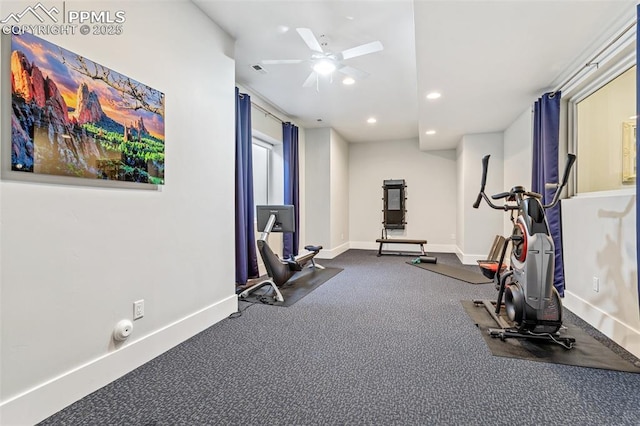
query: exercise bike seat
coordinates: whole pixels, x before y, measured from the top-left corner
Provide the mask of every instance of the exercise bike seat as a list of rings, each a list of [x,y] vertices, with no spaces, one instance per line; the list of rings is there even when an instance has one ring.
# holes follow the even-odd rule
[[[320,245],[316,246],[310,245],[308,245],[304,247],[306,250],[317,253],[318,252],[321,250],[322,250],[323,246]]]

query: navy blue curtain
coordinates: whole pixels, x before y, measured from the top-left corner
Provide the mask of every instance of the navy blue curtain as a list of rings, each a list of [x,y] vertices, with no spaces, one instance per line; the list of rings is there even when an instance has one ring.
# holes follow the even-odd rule
[[[554,188],[546,189],[544,184],[559,182],[558,158],[559,136],[560,106],[561,92],[544,94],[535,104],[534,119],[532,183],[532,190],[543,195],[543,204],[550,203],[555,192]],[[547,210],[546,214],[550,230],[555,246],[555,259],[554,286],[563,298],[565,289],[562,249],[560,203],[552,209]]]
[[[285,233],[283,236],[283,254],[284,258],[298,255],[299,251],[299,174],[298,151],[298,127],[289,122],[282,124],[283,132],[284,192],[284,204],[289,204],[294,206],[296,232],[292,233]]]
[[[254,278],[259,275],[258,270],[254,225],[253,175],[252,170],[252,143],[251,120],[251,103],[249,95],[240,93],[236,87],[236,142],[235,211],[236,285],[243,285],[247,283],[248,278]]]
[[[640,241],[639,225],[640,221],[638,218],[638,211],[640,208],[640,194],[638,190],[638,184],[636,180],[636,240],[637,262],[636,266],[640,264],[640,250],[638,250],[638,241]],[[640,114],[640,73],[636,72],[636,128],[639,128],[640,119],[638,118],[638,114]],[[636,44],[637,54],[637,58],[640,58],[640,43],[637,41],[640,40],[640,26],[636,25],[637,40]],[[639,151],[640,145],[640,139],[636,131],[636,156]],[[639,304],[640,302],[640,279],[638,279],[638,284]],[[640,4],[637,7],[637,14],[639,20],[640,18]]]

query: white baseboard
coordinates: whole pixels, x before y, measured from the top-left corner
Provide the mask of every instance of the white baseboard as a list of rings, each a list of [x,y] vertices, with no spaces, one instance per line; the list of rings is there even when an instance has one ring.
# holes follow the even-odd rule
[[[350,242],[350,248],[352,249],[367,250],[373,250],[377,251],[379,246],[377,243],[368,241],[362,242],[357,241],[355,241]]]
[[[455,252],[462,264],[467,265],[476,265],[478,260],[484,260],[488,259],[486,254],[481,255],[475,254],[467,254],[463,253],[456,245],[455,250]]]
[[[137,340],[125,343],[118,349],[102,356],[35,387],[0,404],[0,425],[29,425],[36,424],[82,398],[112,382],[186,340],[227,317],[238,309],[237,295],[233,295],[158,330]]]
[[[632,354],[640,359],[640,331],[621,321],[573,293],[565,289],[565,296],[563,300],[563,306],[585,321]]]
[[[323,259],[332,259],[345,252],[350,249],[350,243],[346,242],[339,246],[331,249],[327,249],[323,248],[316,256],[316,258]]]
[[[438,253],[455,253],[456,251],[456,246],[452,244],[430,244],[429,242],[426,246],[426,250],[427,252]]]

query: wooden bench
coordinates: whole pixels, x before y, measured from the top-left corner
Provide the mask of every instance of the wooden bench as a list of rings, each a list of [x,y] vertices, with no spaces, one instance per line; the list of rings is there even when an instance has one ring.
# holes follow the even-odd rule
[[[415,244],[420,246],[420,255],[426,255],[424,248],[424,246],[428,242],[425,240],[403,239],[380,238],[375,241],[380,244],[377,256],[380,256],[384,254],[391,254],[402,255],[402,252],[384,253],[382,252],[383,244]],[[419,253],[413,253],[410,255],[417,254]]]

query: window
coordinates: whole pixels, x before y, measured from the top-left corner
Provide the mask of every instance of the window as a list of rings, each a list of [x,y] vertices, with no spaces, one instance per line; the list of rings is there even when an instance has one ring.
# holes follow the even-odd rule
[[[270,160],[272,148],[270,145],[254,138],[252,147],[253,175],[254,205],[265,205],[269,204],[269,192]]]
[[[633,65],[617,75],[605,84],[589,93],[575,104],[575,135],[577,160],[577,193],[625,189],[635,186],[636,165],[635,160],[636,96],[636,66]]]

